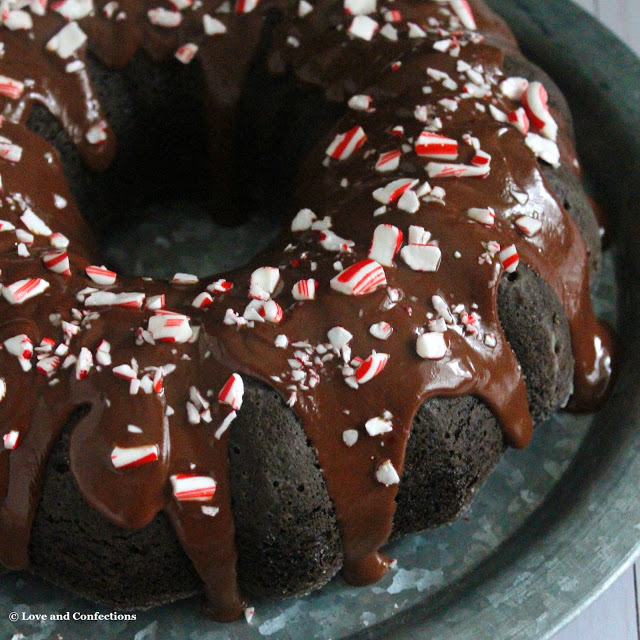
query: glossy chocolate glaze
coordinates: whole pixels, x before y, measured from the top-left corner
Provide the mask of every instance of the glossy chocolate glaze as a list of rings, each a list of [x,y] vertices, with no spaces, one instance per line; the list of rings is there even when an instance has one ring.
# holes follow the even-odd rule
[[[517,48],[506,27],[478,0],[470,3],[479,29],[474,34],[452,25],[462,46],[458,58],[432,48],[456,19],[448,2],[399,0],[378,10],[379,27],[383,8],[402,13],[395,43],[378,34],[369,42],[346,34],[350,21],[341,3],[319,1],[304,18],[280,1],[263,0],[251,13],[217,12],[218,0],[183,10],[179,28],[153,26],[146,10],[170,3],[121,0],[111,19],[99,1],[94,13],[79,20],[92,52],[108,66],[123,67],[140,48],[156,60],[168,59],[184,42],[200,45],[192,64],[201,64],[210,108],[212,153],[228,165],[232,115],[260,37],[265,11],[278,8],[283,15],[268,52],[269,66],[275,74],[291,68],[301,82],[322,87],[330,100],[344,100],[355,94],[369,94],[373,111],[349,110],[326,141],[305,161],[291,213],[304,206],[332,219],[332,231],[355,244],[349,252],[328,251],[320,245],[321,231],[283,232],[274,245],[244,268],[222,276],[235,285],[229,292],[215,294],[210,307],[196,310],[191,303],[216,277],[188,285],[119,276],[114,286],[95,285],[84,272],[87,266],[101,264],[92,236],[71,198],[55,151],[24,126],[32,103],[44,103],[59,119],[91,168],[105,168],[115,153],[115,141],[107,124],[103,142],[91,144],[85,133],[105,120],[83,64],[68,72],[68,62],[84,61],[84,46],[65,61],[44,47],[66,22],[54,10],[33,18],[35,27],[27,32],[3,29],[0,74],[27,83],[20,98],[3,98],[5,119],[0,134],[24,150],[20,162],[0,161],[3,186],[0,218],[22,229],[19,217],[28,206],[55,231],[68,236],[71,276],[52,273],[41,259],[51,249],[49,237],[40,235],[19,256],[15,231],[0,231],[0,263],[3,286],[25,278],[45,278],[47,291],[17,306],[0,299],[0,342],[25,333],[37,347],[43,338],[66,344],[76,357],[84,346],[94,355],[93,368],[80,380],[74,363],[45,375],[35,369],[24,373],[16,356],[0,349],[0,377],[6,382],[6,395],[0,403],[0,422],[4,432],[19,431],[16,449],[0,451],[0,561],[13,570],[28,565],[28,541],[48,453],[73,412],[82,406],[86,411],[73,430],[70,447],[71,468],[82,494],[103,516],[126,528],[142,527],[164,509],[205,585],[207,613],[222,621],[238,617],[245,603],[238,589],[227,463],[227,431],[218,438],[214,435],[231,409],[216,398],[232,372],[241,373],[272,385],[289,401],[315,449],[340,523],[345,553],[344,577],[353,584],[367,584],[383,576],[388,562],[379,551],[391,533],[397,484],[384,485],[375,473],[387,459],[400,476],[413,416],[424,401],[436,395],[476,394],[487,402],[501,422],[508,445],[524,447],[533,429],[520,368],[500,328],[496,306],[497,286],[503,270],[496,256],[487,261],[484,243],[515,244],[520,258],[546,280],[560,299],[570,324],[576,363],[574,405],[592,408],[602,396],[610,376],[610,346],[591,309],[585,245],[574,224],[545,185],[537,161],[516,128],[494,120],[486,109],[490,103],[507,112],[520,106],[500,93],[502,51]],[[443,119],[441,133],[460,142],[457,163],[469,164],[476,151],[462,137],[471,133],[491,157],[491,171],[485,178],[432,178],[429,183],[446,191],[445,199],[424,201],[413,215],[391,203],[381,215],[371,192],[399,177],[425,181],[427,159],[414,154],[413,144],[425,125],[414,117],[415,106],[428,104]],[[339,261],[343,269],[365,258],[377,225],[424,226],[443,253],[437,272],[412,271],[397,255],[394,266],[384,268],[388,285],[363,296],[344,295],[329,287]],[[165,309],[187,315],[195,337],[187,343],[145,342],[143,333],[153,310],[120,307],[85,307],[84,288],[166,296]],[[281,321],[240,327],[223,323],[228,309],[244,314],[252,271],[261,266],[279,267],[280,279],[272,297],[284,311]],[[382,373],[354,389],[345,382],[344,361],[332,348],[326,333],[338,325],[352,333],[352,357],[367,358],[374,350],[390,356]],[[434,318],[433,295],[440,295],[452,309],[462,304],[444,335],[448,353],[440,360],[424,360],[416,352],[416,339]],[[183,472],[212,477],[218,483],[214,497],[206,502],[176,500],[168,478]],[[130,394],[129,382],[113,374],[113,366],[133,363],[141,373],[167,365],[161,392]],[[459,100],[456,112],[445,111],[437,101],[461,95],[466,78],[457,68],[459,59],[479,68],[489,88],[483,97]],[[328,159],[324,151],[334,136],[358,125],[365,130],[367,142],[346,160]],[[118,471],[110,461],[113,448],[157,445],[158,461]],[[186,405],[193,385],[210,404],[210,422],[189,423]],[[403,148],[399,169],[385,174],[374,170],[379,153]],[[318,291],[314,301],[296,301],[290,292],[297,280],[316,279]],[[562,162],[578,170],[567,129],[560,121],[558,143]],[[528,239],[515,227],[514,220],[525,213],[543,221],[540,233]],[[373,437],[364,430],[365,422],[389,411],[393,430]],[[496,214],[493,228],[468,220],[466,210],[493,207]],[[207,12],[228,27],[224,35],[205,36],[201,21]],[[426,68],[443,70],[461,86],[455,91],[428,77]],[[368,328],[383,320],[394,328],[386,342],[372,336]],[[98,364],[95,351],[103,339],[111,345],[111,364]],[[342,434],[350,428],[359,431],[358,443],[348,448]],[[423,26],[426,36],[408,38],[408,21]],[[61,321],[75,322],[77,334],[66,338]],[[476,312],[474,326],[461,324],[462,313]],[[54,206],[54,193],[68,201],[61,210]],[[283,334],[289,341],[283,349],[273,343]],[[403,135],[391,135],[396,124],[404,127]],[[213,517],[202,505],[220,509]]]

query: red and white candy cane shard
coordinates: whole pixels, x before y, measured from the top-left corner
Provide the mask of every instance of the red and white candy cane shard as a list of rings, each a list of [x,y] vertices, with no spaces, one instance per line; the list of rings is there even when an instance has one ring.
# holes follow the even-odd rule
[[[176,273],[173,277],[171,281],[172,284],[196,284],[199,282],[199,278],[195,274],[180,273]]]
[[[380,154],[375,166],[377,171],[382,172],[395,171],[399,166],[400,160],[402,153],[400,150],[393,150]]]
[[[6,140],[0,140],[0,157],[11,162],[16,163],[20,162],[21,158],[22,158],[23,148],[18,145],[14,144],[10,142]]]
[[[220,279],[215,282],[207,286],[207,290],[212,293],[217,294],[225,293],[231,290],[234,286],[232,282],[222,279]]]
[[[60,365],[61,361],[58,356],[53,356],[44,358],[39,361],[36,367],[37,371],[42,374],[47,375],[52,375],[57,370]]]
[[[18,444],[20,436],[19,431],[13,430],[3,435],[3,442],[5,450],[15,450]]]
[[[472,165],[480,167],[486,166],[490,165],[491,161],[491,155],[486,152],[481,150],[477,150],[476,153],[470,161]]]
[[[467,0],[450,0],[451,7],[459,18],[461,23],[466,29],[475,31],[478,28],[471,8]]]
[[[319,238],[320,245],[327,251],[335,251],[349,253],[355,244],[352,240],[346,239],[339,236],[328,228],[320,233]]]
[[[257,312],[261,318],[270,323],[277,324],[283,319],[284,313],[282,309],[278,303],[272,300],[268,300],[266,301],[251,301],[254,302],[258,302]]]
[[[274,267],[260,267],[252,272],[250,279],[249,297],[259,300],[268,300],[274,292],[280,280],[280,272],[278,268]]]
[[[6,231],[10,231],[15,230],[15,226],[10,222],[5,220],[0,220],[0,232]]]
[[[438,270],[441,260],[441,251],[438,246],[429,244],[421,245],[415,245],[404,246],[400,254],[403,260],[412,270],[422,272],[434,272]]]
[[[244,390],[244,384],[240,374],[234,373],[229,378],[219,393],[218,400],[221,404],[230,405],[235,411],[239,411],[242,405]]]
[[[507,114],[508,121],[516,127],[523,135],[527,135],[529,131],[530,126],[530,122],[525,109],[521,107],[516,110],[511,111]]]
[[[55,2],[51,3],[50,8],[60,14],[68,21],[79,20],[89,15],[93,10],[93,0],[60,0]]]
[[[520,77],[509,77],[500,83],[500,90],[506,97],[514,101],[521,101],[523,95],[526,91],[529,85],[529,81],[527,79]]]
[[[291,232],[301,232],[310,229],[317,218],[316,214],[312,210],[305,208],[299,211],[293,219],[291,225]]]
[[[86,347],[82,347],[77,359],[76,364],[75,376],[77,380],[82,380],[86,378],[93,366],[93,355]]]
[[[429,162],[427,166],[427,171],[430,178],[450,178],[473,177],[483,177],[488,175],[490,171],[490,165],[482,166]]]
[[[519,262],[519,258],[516,247],[513,243],[498,253],[498,258],[504,269],[509,273],[515,272],[518,266]]]
[[[386,365],[389,359],[389,355],[384,353],[378,353],[374,351],[371,355],[364,360],[357,369],[355,373],[356,379],[359,384],[363,384],[369,381],[382,372]]]
[[[100,145],[107,140],[107,125],[106,121],[101,121],[96,123],[89,128],[85,135],[86,140],[93,145]]]
[[[366,142],[367,137],[361,126],[355,126],[351,129],[344,133],[336,135],[333,141],[326,150],[326,155],[337,160],[343,160],[347,159]]]
[[[316,280],[312,279],[307,279],[296,282],[292,289],[292,295],[295,300],[314,300],[317,286],[318,284]]]
[[[203,25],[204,31],[207,36],[214,36],[223,34],[227,32],[227,28],[225,24],[216,18],[206,14],[203,17]]]
[[[409,244],[426,245],[429,241],[431,237],[431,233],[425,230],[422,226],[412,225],[409,228],[408,238]]]
[[[378,339],[383,340],[387,340],[391,335],[393,331],[393,327],[388,322],[382,321],[372,325],[369,330],[371,335]]]
[[[420,134],[415,144],[415,151],[419,156],[428,157],[433,157],[445,160],[455,160],[458,155],[458,142],[448,137],[431,132],[423,131]]]
[[[197,53],[199,48],[197,44],[191,43],[186,43],[178,48],[175,53],[175,58],[179,61],[184,64],[189,64],[193,59]]]
[[[61,233],[55,231],[50,238],[50,242],[51,246],[57,249],[64,249],[69,246],[69,242],[68,238]]]
[[[235,13],[239,13],[241,14],[245,13],[249,13],[255,9],[259,5],[259,0],[237,0],[235,7]]]
[[[145,306],[147,309],[154,310],[159,310],[164,309],[165,303],[165,295],[163,294],[148,297]]]
[[[348,28],[348,33],[353,36],[367,41],[371,40],[379,28],[379,24],[372,18],[366,15],[356,15],[354,18]]]
[[[81,330],[80,326],[74,322],[62,321],[62,329],[64,334],[69,337],[72,337],[79,334]]]
[[[368,254],[369,258],[375,260],[381,265],[389,267],[393,266],[395,257],[400,249],[403,239],[403,234],[401,230],[394,226],[389,224],[381,224],[375,228]]]
[[[127,469],[144,465],[145,464],[159,460],[159,449],[157,445],[143,445],[135,447],[121,447],[117,446],[112,450],[111,457],[111,462],[116,469]]]
[[[87,276],[94,282],[100,285],[111,285],[115,283],[118,275],[114,272],[109,270],[105,267],[89,266],[85,268]]]
[[[201,476],[194,474],[178,474],[170,476],[170,479],[172,484],[174,497],[180,501],[207,501],[212,499],[215,493],[216,487],[216,483],[213,478],[206,476]]]
[[[158,367],[154,373],[153,384],[153,390],[157,395],[162,395],[164,391],[164,372],[162,367]]]
[[[387,284],[386,276],[383,267],[376,260],[368,259],[356,263],[333,278],[330,282],[331,288],[343,294],[356,296],[368,294]]]
[[[532,150],[535,155],[556,168],[560,167],[560,152],[557,143],[540,135],[531,132],[525,136],[525,144]]]
[[[122,378],[126,380],[132,380],[137,378],[137,373],[130,365],[124,364],[114,367],[111,372],[116,376]]]
[[[84,305],[88,307],[97,306],[115,306],[138,309],[142,307],[144,303],[145,297],[144,293],[133,292],[121,293],[117,294],[109,291],[98,291],[90,294],[84,301]]]
[[[103,366],[110,366],[112,362],[111,355],[111,346],[109,342],[105,340],[101,340],[96,350],[96,359],[98,363]]]
[[[20,217],[20,219],[30,232],[37,235],[47,236],[48,237],[52,235],[52,231],[41,218],[34,213],[31,209],[27,209]]]
[[[443,359],[446,354],[447,346],[443,333],[437,332],[425,333],[418,337],[416,345],[416,350],[419,356],[424,359],[435,360]]]
[[[67,276],[71,276],[69,257],[67,251],[60,251],[48,252],[43,255],[43,262],[46,267],[53,272]]]
[[[402,179],[394,180],[383,187],[376,189],[372,194],[374,199],[383,204],[389,204],[401,197],[404,192],[418,184],[419,180],[415,179],[408,179],[404,178]]]
[[[516,227],[527,237],[532,237],[536,235],[540,230],[542,226],[542,222],[539,220],[529,216],[524,215],[519,217],[515,222]]]
[[[490,207],[485,208],[472,208],[467,211],[467,217],[471,220],[479,223],[489,227],[493,227],[495,223],[495,211]]]
[[[148,10],[147,15],[151,24],[167,28],[173,28],[177,27],[182,23],[183,17],[179,11],[172,11],[159,7]]]
[[[557,138],[558,126],[549,110],[548,103],[548,95],[544,86],[538,80],[530,83],[522,98],[523,105],[526,111],[532,126],[543,136],[555,142]]]
[[[205,308],[210,307],[213,302],[213,298],[209,293],[205,291],[200,293],[191,303],[194,308]]]
[[[4,341],[5,347],[10,354],[25,360],[30,360],[33,355],[33,344],[30,338],[25,334],[20,334]]]
[[[32,278],[18,281],[6,286],[2,290],[2,294],[9,303],[13,305],[19,305],[30,299],[43,293],[49,287],[49,283],[45,280],[40,278]]]
[[[152,338],[156,341],[170,343],[186,343],[193,335],[188,316],[177,314],[173,315],[169,314],[156,314],[148,319],[148,330]]]
[[[19,99],[24,91],[24,83],[0,74],[0,95],[8,97],[12,99]]]

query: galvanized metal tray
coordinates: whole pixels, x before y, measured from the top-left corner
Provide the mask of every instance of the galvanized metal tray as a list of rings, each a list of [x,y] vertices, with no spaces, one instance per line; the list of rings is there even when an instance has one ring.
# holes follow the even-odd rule
[[[108,616],[112,611],[73,597],[26,574],[10,574],[0,579],[0,632],[4,638],[18,632],[33,640],[61,637],[65,639],[205,640],[279,638],[301,640],[345,638],[459,640],[545,640],[592,601],[627,567],[640,547],[640,323],[640,210],[640,62],[616,37],[567,0],[490,0],[490,4],[508,20],[528,56],[549,71],[566,93],[574,112],[580,155],[597,196],[611,214],[611,227],[616,237],[615,256],[610,251],[596,293],[598,313],[619,326],[622,362],[615,391],[598,416],[558,415],[536,432],[532,445],[524,452],[509,451],[478,496],[468,514],[453,525],[406,538],[390,547],[390,554],[398,559],[398,566],[380,583],[367,588],[351,588],[338,579],[326,588],[303,599],[273,603],[257,602],[254,620],[219,626],[201,617],[195,600],[136,614],[135,621],[86,619],[96,612]],[[207,259],[192,263],[194,241],[213,236],[212,224],[203,212],[202,218],[176,225],[156,218],[152,234],[140,234],[134,242],[141,270],[155,271],[176,266],[155,264],[156,244],[169,245],[183,270],[210,272],[218,265]],[[69,620],[22,620],[32,615],[69,614]],[[268,238],[273,228],[263,227],[262,239]],[[9,621],[10,612],[18,613],[18,622]],[[128,251],[125,239],[120,251]]]

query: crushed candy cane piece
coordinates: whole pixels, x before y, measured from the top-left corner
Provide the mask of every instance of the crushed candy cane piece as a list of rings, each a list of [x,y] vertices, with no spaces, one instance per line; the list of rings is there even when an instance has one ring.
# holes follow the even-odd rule
[[[402,231],[393,225],[387,224],[381,224],[375,228],[368,254],[368,258],[375,260],[381,265],[389,267],[393,266],[395,256],[400,249],[402,243],[403,237]]]
[[[373,437],[386,433],[393,431],[392,421],[385,417],[375,417],[368,420],[365,424],[365,428],[368,434]]]
[[[380,25],[372,18],[366,15],[356,15],[348,28],[348,33],[355,37],[368,41],[370,41],[378,30]]]
[[[516,219],[515,224],[518,229],[527,237],[532,237],[536,235],[540,230],[542,226],[542,222],[539,220],[529,216],[524,215]]]
[[[457,141],[442,135],[427,131],[422,131],[419,136],[415,144],[415,150],[416,154],[422,157],[433,157],[445,160],[455,160],[458,155],[458,143]]]
[[[434,272],[438,270],[441,260],[441,251],[438,246],[429,244],[423,245],[412,244],[404,247],[401,252],[401,256],[404,262],[414,271],[429,272]]]
[[[268,300],[274,292],[280,280],[280,272],[278,268],[272,267],[260,267],[252,272],[250,278],[249,297],[258,300]]]
[[[174,497],[179,501],[207,501],[212,499],[215,493],[216,487],[216,483],[214,479],[209,476],[201,476],[194,474],[178,474],[170,476]]]
[[[359,384],[364,384],[382,372],[386,365],[389,359],[389,354],[379,353],[374,351],[371,355],[364,360],[356,370],[355,375],[356,379]]]
[[[175,343],[185,343],[190,340],[193,334],[188,317],[180,314],[157,314],[150,317],[148,321],[148,329],[149,333],[153,339],[160,342]]]
[[[395,468],[390,460],[386,460],[376,469],[375,476],[378,482],[386,486],[390,486],[394,484],[398,484],[400,482],[400,478]]]
[[[395,171],[399,166],[400,160],[402,153],[400,150],[394,150],[380,154],[375,166],[376,170],[380,172]]]
[[[179,11],[172,11],[159,7],[150,9],[147,13],[148,18],[151,24],[162,27],[169,28],[173,28],[177,27],[182,23],[183,17]]]
[[[144,465],[145,464],[159,460],[159,449],[157,445],[142,445],[135,447],[121,447],[117,446],[112,450],[111,459],[113,466],[117,469],[127,469]]]
[[[235,411],[239,411],[242,405],[244,392],[244,384],[242,379],[238,373],[232,374],[223,387],[218,396],[218,401],[223,404],[231,406]]]
[[[371,325],[369,331],[371,335],[378,339],[383,340],[387,340],[391,335],[393,331],[393,327],[388,322],[382,321],[381,322]]]
[[[82,347],[76,361],[75,376],[77,380],[82,380],[87,377],[93,366],[93,355],[86,347]]]
[[[512,244],[501,250],[498,255],[499,260],[506,272],[511,273],[515,272],[518,266],[519,262],[519,258],[516,247]]]
[[[341,293],[348,295],[364,295],[373,292],[378,288],[387,284],[386,278],[383,267],[376,260],[368,259],[356,263],[333,278],[330,282],[331,288]]]
[[[549,111],[548,102],[548,95],[546,90],[542,83],[535,81],[530,83],[526,91],[522,97],[523,104],[532,126],[544,137],[555,142],[557,141],[558,125]]]
[[[299,232],[304,231],[310,229],[312,225],[317,219],[317,217],[314,212],[309,209],[305,208],[300,210],[296,215],[293,220],[291,224],[291,232]]]
[[[343,160],[347,159],[366,142],[367,137],[363,129],[359,126],[355,126],[347,132],[337,135],[326,150],[326,155],[337,160]],[[366,16],[359,16],[365,19]]]
[[[118,275],[114,272],[109,270],[105,267],[92,266],[88,266],[85,270],[88,277],[97,284],[102,285],[111,285],[115,283]]]
[[[67,252],[63,250],[60,251],[46,252],[42,257],[43,262],[46,267],[53,272],[67,276],[71,276],[69,257]]]
[[[12,430],[7,433],[3,435],[3,442],[5,450],[15,450],[18,444],[20,436],[19,432],[15,430]]]
[[[314,300],[318,282],[313,279],[307,279],[296,282],[292,289],[292,295],[295,300]]]
[[[421,226],[411,225],[409,228],[408,238],[409,244],[424,245],[428,244],[431,237],[431,233],[427,231]]]
[[[405,191],[414,187],[419,181],[415,179],[398,179],[389,183],[384,187],[379,188],[374,191],[373,194],[374,199],[383,204],[389,204],[400,198]]]
[[[49,40],[46,46],[47,50],[57,53],[60,58],[67,59],[86,43],[88,37],[75,21],[68,23]]]
[[[555,168],[560,167],[560,153],[558,145],[553,141],[531,132],[525,136],[525,143],[533,152],[537,157],[548,163]]]
[[[7,301],[13,305],[19,305],[32,298],[41,294],[49,288],[49,282],[40,278],[35,278],[17,281],[2,288],[2,294]]]
[[[450,178],[473,177],[483,177],[489,174],[490,168],[488,165],[482,166],[429,162],[427,166],[427,171],[430,178]]]
[[[175,58],[179,61],[184,64],[189,64],[195,56],[199,49],[198,45],[191,43],[186,43],[178,48],[175,53]]]
[[[6,96],[12,99],[19,99],[22,95],[24,91],[24,83],[9,77],[0,74],[0,95]]]
[[[486,208],[472,208],[467,211],[467,217],[471,220],[479,223],[489,227],[493,227],[495,223],[495,211],[491,206]]]
[[[204,31],[207,36],[212,36],[219,35],[223,34],[227,32],[227,27],[218,19],[208,14],[203,14],[203,25]]]

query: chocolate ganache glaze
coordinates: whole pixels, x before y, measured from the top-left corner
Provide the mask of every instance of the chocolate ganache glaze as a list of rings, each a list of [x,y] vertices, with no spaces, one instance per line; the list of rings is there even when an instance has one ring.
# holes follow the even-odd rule
[[[283,0],[182,1],[3,0],[0,67],[3,121],[0,131],[0,268],[0,421],[5,443],[0,455],[0,561],[11,570],[28,566],[29,532],[39,500],[47,457],[63,428],[75,417],[69,452],[72,473],[84,498],[105,517],[124,528],[141,528],[164,510],[205,586],[207,613],[219,620],[235,619],[245,606],[237,585],[227,450],[229,426],[242,407],[243,375],[275,387],[299,419],[317,455],[339,522],[344,550],[343,577],[353,585],[379,580],[389,565],[381,550],[391,532],[397,489],[413,418],[422,403],[431,397],[475,394],[487,403],[501,423],[507,444],[524,448],[533,429],[521,370],[499,324],[496,301],[499,279],[525,263],[551,285],[569,321],[575,363],[573,405],[592,408],[603,397],[610,375],[610,341],[591,310],[587,253],[582,235],[545,183],[538,160],[580,171],[562,115],[547,106],[544,87],[502,74],[502,55],[518,48],[505,26],[479,1],[325,0],[288,6]],[[347,101],[350,108],[302,167],[288,222],[276,243],[242,269],[202,281],[179,273],[172,282],[119,276],[103,268],[94,237],[74,204],[54,148],[24,126],[33,104],[42,103],[58,118],[89,167],[102,170],[112,161],[117,143],[95,95],[85,62],[87,49],[108,66],[124,67],[141,48],[154,60],[177,59],[201,66],[209,111],[212,156],[220,158],[220,187],[223,191],[236,105],[260,39],[266,11],[281,13],[266,56],[271,73],[293,72],[303,84],[322,88],[328,100]]]

